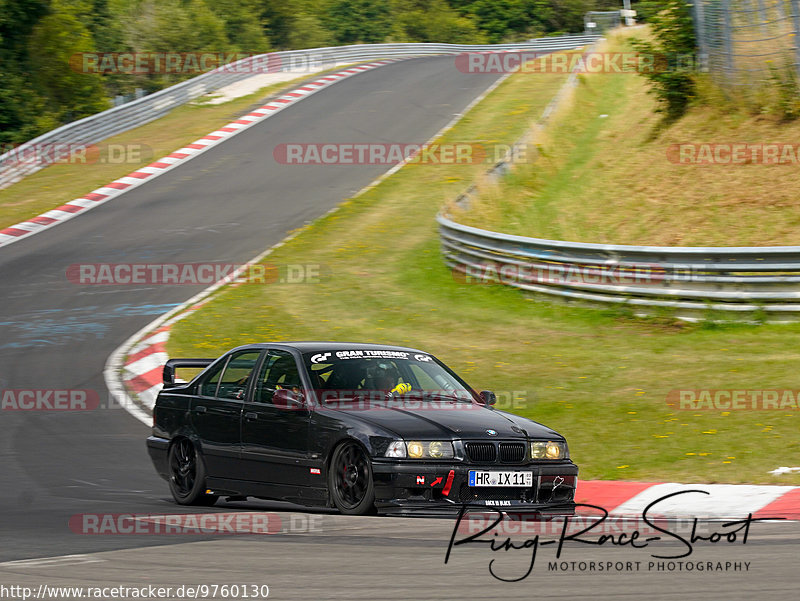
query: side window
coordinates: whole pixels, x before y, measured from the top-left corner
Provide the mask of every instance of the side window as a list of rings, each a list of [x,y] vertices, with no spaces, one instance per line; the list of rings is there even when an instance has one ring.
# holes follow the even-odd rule
[[[220,398],[243,400],[245,396],[250,380],[256,364],[260,356],[260,351],[244,351],[231,357],[228,362],[222,374],[216,396]]]
[[[206,375],[199,388],[199,394],[203,396],[216,396],[220,377],[224,368],[228,361],[221,361],[210,374]]]
[[[270,350],[265,359],[258,382],[255,398],[255,402],[271,403],[275,391],[282,388],[299,392],[302,388],[300,375],[295,358],[290,352],[279,350]]]

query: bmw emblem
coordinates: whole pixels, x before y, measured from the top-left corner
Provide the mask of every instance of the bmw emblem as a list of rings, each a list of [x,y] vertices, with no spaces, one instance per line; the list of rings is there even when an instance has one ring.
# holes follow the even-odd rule
[[[495,436],[497,435],[497,431],[493,429],[487,429],[486,432],[489,436]]]

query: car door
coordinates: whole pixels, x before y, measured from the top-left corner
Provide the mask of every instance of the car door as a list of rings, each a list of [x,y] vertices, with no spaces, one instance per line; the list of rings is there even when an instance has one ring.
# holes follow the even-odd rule
[[[240,468],[238,464],[241,454],[241,416],[245,399],[254,371],[262,352],[258,350],[243,350],[230,355],[200,381],[190,411],[191,424],[200,442],[209,477],[234,477]]]
[[[290,352],[280,349],[270,349],[265,356],[255,387],[252,399],[245,403],[242,418],[242,460],[247,479],[264,483],[303,486],[309,485],[308,451],[310,412],[305,404],[288,401],[284,395],[299,399],[305,392],[296,358]],[[276,397],[278,391],[283,391]]]

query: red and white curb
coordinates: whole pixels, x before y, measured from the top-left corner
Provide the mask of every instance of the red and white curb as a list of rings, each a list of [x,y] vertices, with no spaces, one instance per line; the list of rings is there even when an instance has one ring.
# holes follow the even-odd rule
[[[203,291],[204,298],[179,311],[128,349],[119,373],[121,382],[131,396],[150,414],[155,404],[156,398],[163,387],[163,368],[169,358],[166,347],[172,325],[176,322],[187,317],[206,303],[210,294]],[[213,289],[217,289],[226,283],[227,279],[216,284]],[[150,425],[150,418],[146,422]]]
[[[186,162],[252,126],[326,87],[352,76],[403,59],[387,59],[356,66],[320,77],[273,100],[244,116],[154,162],[85,195],[31,219],[0,230],[0,247],[8,245],[55,226],[113,199],[134,188]]]
[[[137,396],[142,405],[152,410],[158,393],[162,387],[162,380],[163,368],[168,358],[165,348],[169,335],[169,326],[163,326],[152,335],[132,347],[122,370],[122,376],[123,382],[130,392]]]
[[[643,511],[652,503],[657,501],[647,513],[652,516],[677,518],[742,519],[751,513],[754,518],[781,518],[800,520],[800,487],[788,486],[758,485],[653,483],[618,481],[578,481],[575,502],[601,506],[614,516],[641,516]],[[593,510],[580,508],[579,513],[590,515],[597,515]],[[665,498],[675,493],[685,493]]]

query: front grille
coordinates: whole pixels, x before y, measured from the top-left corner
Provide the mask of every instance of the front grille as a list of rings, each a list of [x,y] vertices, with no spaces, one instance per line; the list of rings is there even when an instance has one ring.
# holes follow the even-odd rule
[[[507,464],[514,464],[523,463],[527,456],[525,442],[495,442],[483,441],[481,442],[469,442],[465,443],[465,447],[467,456],[472,462],[479,463],[496,463],[499,456],[499,462]]]
[[[526,458],[526,447],[525,443],[509,442],[499,443],[500,451],[500,461],[504,463],[520,463]]]
[[[536,487],[524,488],[494,487],[470,487],[465,483],[461,485],[459,494],[461,503],[473,501],[514,501],[533,502],[536,497]]]
[[[469,442],[465,444],[466,451],[468,456],[471,461],[481,463],[492,463],[496,461],[497,457],[497,450],[495,444],[491,442]]]

